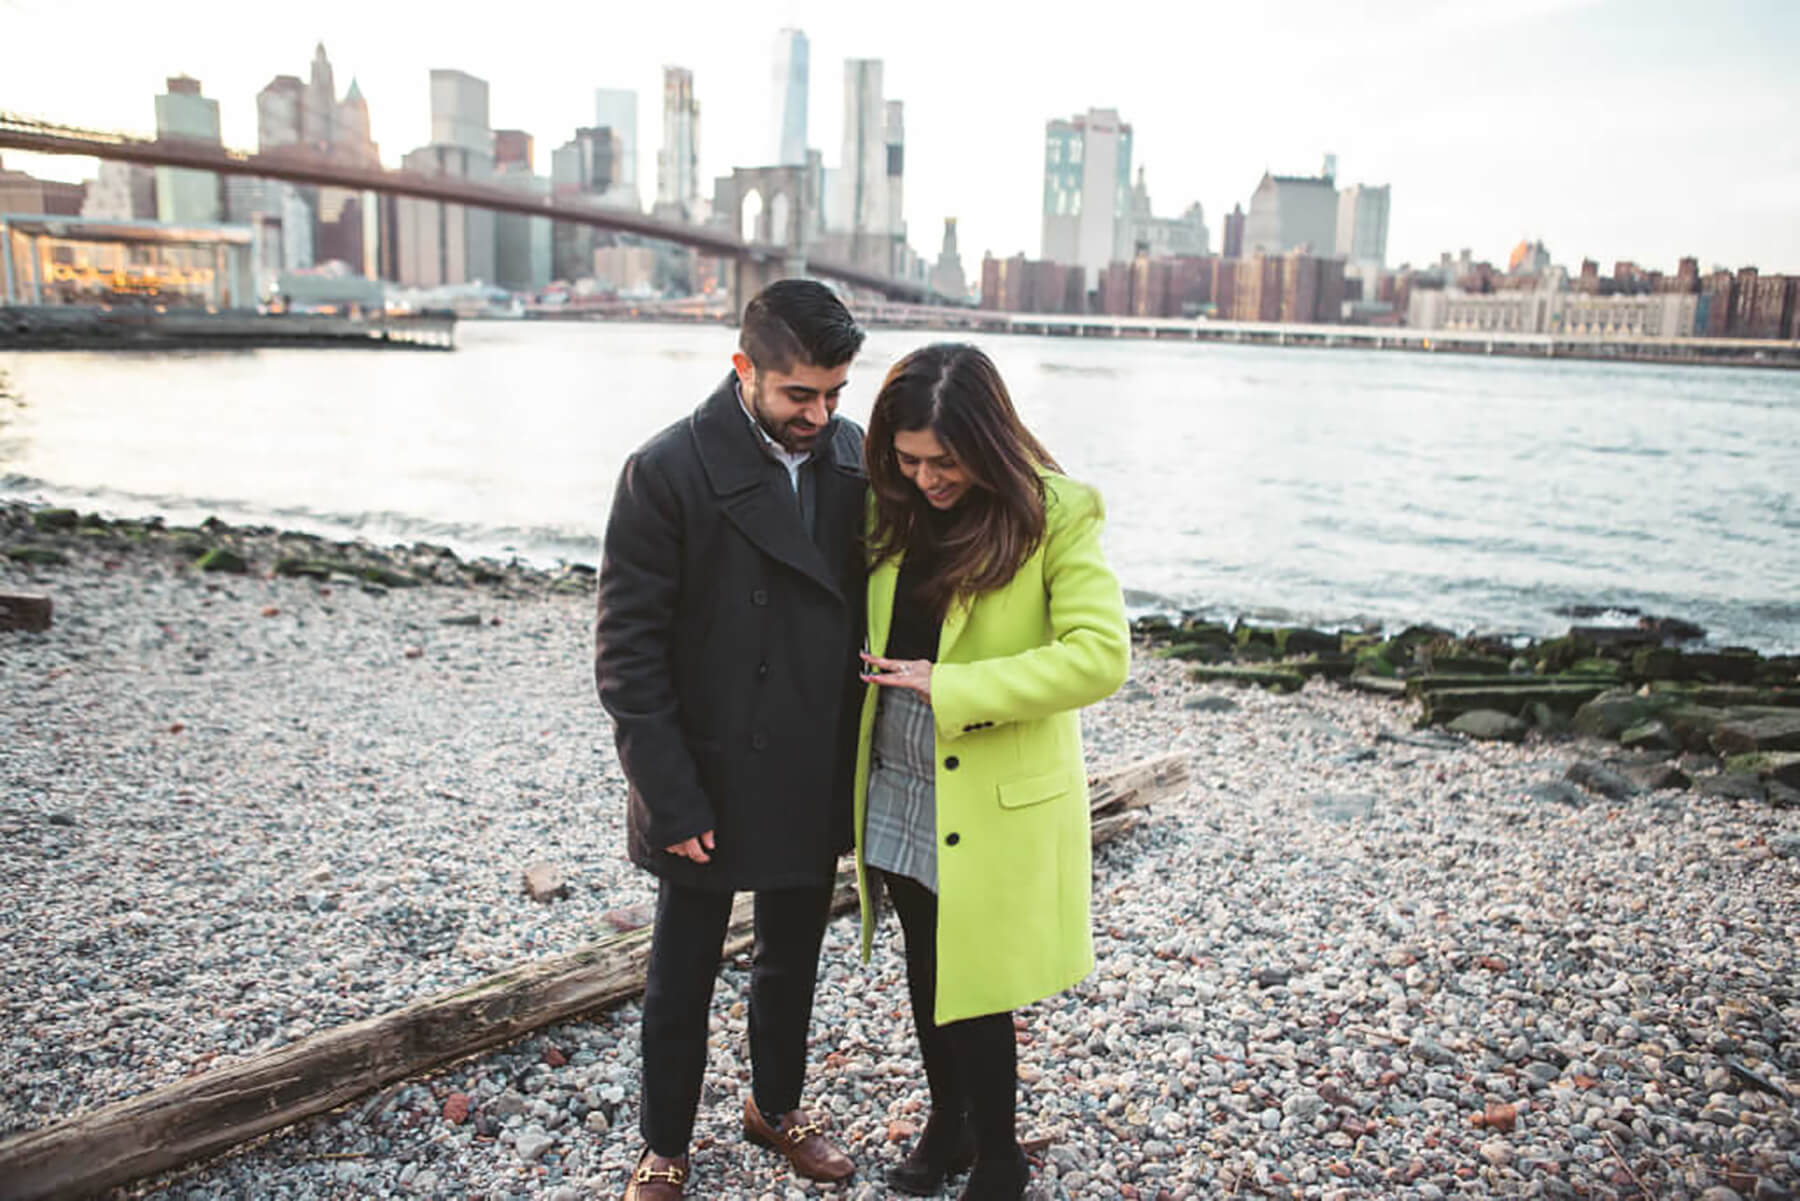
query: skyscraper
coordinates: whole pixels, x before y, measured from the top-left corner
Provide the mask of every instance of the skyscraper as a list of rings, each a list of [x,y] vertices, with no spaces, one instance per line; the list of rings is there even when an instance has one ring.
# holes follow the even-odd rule
[[[809,44],[806,35],[798,29],[784,29],[777,35],[771,80],[771,125],[772,141],[770,162],[775,165],[804,165],[806,160],[808,112],[809,62]]]
[[[331,145],[335,139],[336,97],[333,71],[323,44],[318,43],[310,70],[309,81],[305,87],[302,117],[302,141],[311,146],[321,148]]]
[[[432,144],[455,146],[492,159],[492,134],[489,122],[489,87],[486,81],[458,70],[433,69],[430,73],[432,128]]]
[[[904,106],[901,100],[887,100],[885,104],[884,139],[884,158],[886,182],[886,197],[884,207],[887,232],[895,237],[897,243],[904,244],[905,234],[904,209]]]
[[[888,192],[886,111],[883,96],[883,62],[878,59],[848,59],[845,63],[845,96],[842,155],[838,175],[841,197],[833,213],[848,233],[885,234],[889,228],[887,211]]]
[[[642,207],[642,198],[639,189],[638,96],[635,91],[620,89],[597,89],[595,93],[595,114],[594,127],[610,129],[616,140],[618,155],[614,178],[614,193],[609,202],[637,209]]]
[[[221,140],[218,102],[203,96],[200,82],[187,76],[169,77],[166,92],[155,98],[156,126],[159,139],[172,139],[219,145]],[[222,218],[222,193],[218,176],[211,172],[159,166],[156,170],[157,216],[161,222],[183,224],[217,224]]]
[[[963,266],[958,249],[955,217],[945,217],[941,249],[931,275],[930,286],[942,296],[960,302],[967,300],[968,289]]]
[[[693,92],[693,76],[691,70],[668,65],[664,70],[663,140],[658,161],[658,204],[673,209],[686,219],[693,219],[697,214],[699,193],[698,160],[699,107]]]
[[[1224,217],[1222,234],[1221,257],[1228,259],[1236,259],[1242,257],[1246,216],[1240,205],[1234,205],[1233,211]]]
[[[1042,223],[1042,255],[1045,260],[1083,268],[1090,289],[1110,261],[1128,256],[1122,243],[1129,233],[1131,189],[1132,126],[1121,121],[1115,109],[1091,109],[1083,116],[1047,122]]]
[[[1338,212],[1338,199],[1333,176],[1278,176],[1265,172],[1252,197],[1245,226],[1243,256],[1262,253],[1276,256],[1297,249],[1327,258],[1335,253]]]
[[[1363,274],[1378,274],[1384,269],[1389,213],[1390,185],[1373,186],[1356,184],[1339,192],[1335,244],[1335,255],[1345,258]]]
[[[303,140],[302,115],[305,105],[306,86],[298,77],[291,75],[278,75],[259,92],[257,98],[258,128],[258,148],[261,153],[298,144]]]

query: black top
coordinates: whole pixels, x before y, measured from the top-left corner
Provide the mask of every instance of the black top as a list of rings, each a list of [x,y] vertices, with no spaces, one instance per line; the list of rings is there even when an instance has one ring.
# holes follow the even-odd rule
[[[895,659],[936,661],[942,619],[920,593],[936,564],[938,543],[953,521],[951,513],[931,509],[926,514],[926,519],[915,531],[915,545],[906,553],[898,575],[885,657]]]

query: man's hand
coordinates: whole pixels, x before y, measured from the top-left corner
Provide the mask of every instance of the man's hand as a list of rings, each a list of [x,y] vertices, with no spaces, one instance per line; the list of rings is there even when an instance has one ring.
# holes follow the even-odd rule
[[[714,831],[708,830],[696,838],[691,838],[665,848],[665,852],[688,859],[696,863],[703,864],[710,862],[711,857],[707,852],[714,850]]]

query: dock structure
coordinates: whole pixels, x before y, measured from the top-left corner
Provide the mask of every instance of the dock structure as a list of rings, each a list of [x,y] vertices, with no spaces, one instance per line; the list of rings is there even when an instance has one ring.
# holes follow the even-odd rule
[[[0,306],[0,350],[125,350],[299,348],[374,348],[454,350],[456,318],[451,314],[371,314],[367,315],[265,314],[252,311],[209,312],[172,310],[106,309],[71,306]]]
[[[1463,329],[1424,329],[1390,326],[1241,322],[1198,318],[1033,313],[875,302],[857,305],[858,315],[870,323],[893,327],[1063,337],[1191,341],[1266,346],[1388,350],[1522,357],[1800,368],[1800,341],[1707,337],[1645,337],[1520,333]]]

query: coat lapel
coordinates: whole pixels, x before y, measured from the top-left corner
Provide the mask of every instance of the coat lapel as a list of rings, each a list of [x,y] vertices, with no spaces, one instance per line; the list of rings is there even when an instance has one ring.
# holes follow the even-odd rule
[[[728,375],[722,386],[696,412],[691,420],[693,435],[710,484],[720,498],[722,513],[744,536],[766,554],[812,580],[840,599],[844,599],[837,578],[803,524],[793,493],[777,473],[768,469],[770,462],[757,444],[737,396],[735,375]],[[818,463],[817,478],[822,488],[835,473],[834,462]],[[835,429],[821,439],[820,453],[829,456]],[[825,497],[821,494],[820,520],[825,521]]]

